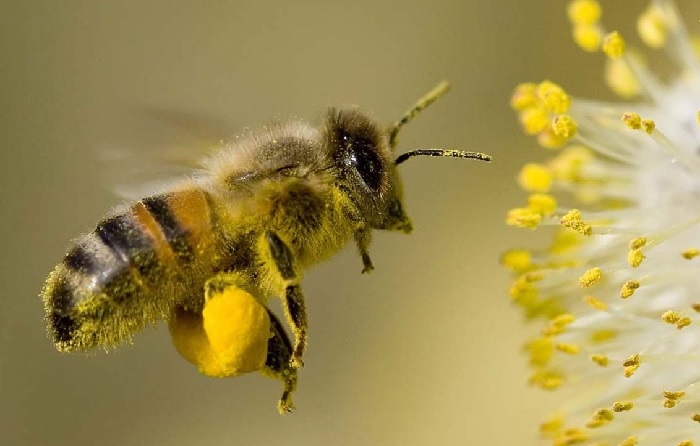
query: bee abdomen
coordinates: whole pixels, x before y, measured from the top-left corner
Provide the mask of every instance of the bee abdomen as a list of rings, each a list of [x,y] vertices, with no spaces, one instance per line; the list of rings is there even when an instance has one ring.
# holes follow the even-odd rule
[[[113,346],[129,338],[145,325],[168,317],[178,299],[197,283],[188,276],[189,265],[200,254],[209,254],[211,244],[209,211],[204,191],[193,190],[153,196],[136,203],[122,213],[103,220],[93,232],[81,238],[49,277],[43,292],[49,330],[59,350],[82,350],[97,346]]]

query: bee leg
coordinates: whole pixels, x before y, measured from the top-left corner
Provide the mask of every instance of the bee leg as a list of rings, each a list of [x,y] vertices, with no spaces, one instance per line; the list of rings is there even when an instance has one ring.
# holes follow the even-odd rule
[[[265,366],[261,373],[274,379],[281,381],[284,387],[282,396],[278,404],[278,409],[281,415],[293,411],[292,395],[296,388],[297,380],[297,369],[290,365],[290,361],[292,354],[292,345],[281,323],[273,313],[268,310],[271,324],[271,334],[268,344],[268,351]]]
[[[355,240],[362,259],[363,264],[363,268],[362,272],[363,274],[371,272],[374,268],[368,251],[369,245],[371,241],[371,232],[364,229],[360,229],[355,232]]]
[[[273,231],[268,231],[267,235],[267,239],[273,259],[282,278],[286,283],[284,294],[285,294],[282,300],[285,313],[294,335],[295,341],[290,361],[291,367],[298,368],[303,366],[302,358],[307,342],[307,330],[308,324],[304,298],[299,281],[299,277],[295,271],[292,252],[286,244]]]

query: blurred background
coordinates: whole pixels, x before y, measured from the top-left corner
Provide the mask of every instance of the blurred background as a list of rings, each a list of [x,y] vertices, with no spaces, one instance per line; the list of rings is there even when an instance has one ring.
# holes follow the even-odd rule
[[[563,1],[533,0],[419,2],[415,1],[171,1],[68,1],[32,0],[0,4],[0,247],[0,443],[8,445],[192,445],[513,444],[539,444],[538,423],[555,405],[555,396],[527,387],[528,370],[520,345],[534,327],[527,326],[506,295],[508,276],[498,265],[499,253],[510,246],[534,243],[528,233],[507,228],[503,222],[506,210],[524,200],[513,179],[521,164],[547,155],[521,132],[508,104],[510,93],[519,81],[553,79],[577,96],[611,97],[602,81],[603,56],[583,53],[572,44]],[[87,356],[58,354],[46,336],[39,293],[43,281],[77,234],[89,231],[106,211],[121,202],[106,187],[109,167],[100,160],[102,153],[122,149],[138,159],[139,152],[189,148],[197,155],[205,139],[217,140],[277,119],[300,117],[317,123],[328,106],[357,105],[388,124],[443,78],[452,81],[453,91],[407,127],[401,135],[400,148],[460,146],[490,152],[496,160],[492,165],[443,159],[416,159],[403,167],[407,208],[415,225],[414,235],[377,234],[370,252],[377,270],[365,277],[353,246],[304,276],[310,322],[310,344],[295,400],[297,412],[281,418],[276,412],[280,384],[258,375],[224,380],[205,378],[176,354],[163,325],[140,334],[131,347]],[[632,37],[635,14],[644,3],[604,2],[606,25]],[[687,18],[697,28],[698,7]]]

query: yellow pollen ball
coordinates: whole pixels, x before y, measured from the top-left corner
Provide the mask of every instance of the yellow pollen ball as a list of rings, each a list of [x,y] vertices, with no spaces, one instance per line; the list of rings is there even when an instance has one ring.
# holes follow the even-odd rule
[[[622,37],[617,31],[614,31],[605,36],[603,43],[603,51],[609,58],[614,59],[621,57],[624,53],[625,49],[625,43]]]
[[[506,223],[511,226],[534,229],[536,229],[541,221],[542,217],[539,213],[536,213],[527,208],[514,208],[509,211],[506,218]]]
[[[577,130],[577,125],[571,116],[563,114],[555,117],[552,123],[552,129],[555,135],[564,138],[571,138],[576,134]]]
[[[620,292],[620,296],[624,299],[631,297],[634,293],[640,286],[639,280],[630,280],[625,282],[622,287]]]
[[[570,98],[560,86],[550,81],[542,81],[537,88],[537,95],[542,101],[547,111],[558,114],[564,113],[568,110],[570,103]]]
[[[696,248],[692,248],[690,249],[684,250],[681,254],[683,258],[690,260],[700,255],[700,250]]]
[[[622,120],[629,129],[638,130],[642,128],[642,124],[640,115],[636,113],[626,113],[622,116]]]
[[[518,182],[521,187],[527,191],[534,192],[548,192],[551,188],[553,179],[551,173],[547,167],[541,164],[529,163],[524,165],[518,176]]]
[[[600,19],[602,12],[599,2],[594,0],[572,0],[567,7],[567,15],[570,21],[575,24],[592,24],[597,23]]]
[[[618,95],[623,98],[634,98],[640,94],[641,88],[638,80],[630,68],[627,62],[623,59],[607,59],[605,67],[605,80],[609,88]]]
[[[522,83],[517,86],[512,95],[510,103],[512,109],[519,111],[534,107],[538,104],[538,98],[536,93],[537,85],[533,83]]]
[[[660,8],[652,4],[645,12],[638,17],[637,24],[637,30],[640,37],[645,44],[652,48],[660,48],[664,46],[667,40],[668,32],[668,28],[663,13]]]
[[[599,27],[595,25],[585,24],[577,24],[573,26],[572,36],[576,45],[585,51],[590,52],[596,52],[601,48],[603,37],[602,33]]]
[[[555,198],[550,195],[544,194],[533,194],[528,197],[528,209],[545,216],[551,215],[556,209],[557,203]]]
[[[264,366],[267,354],[267,347],[270,334],[270,321],[268,312],[250,293],[234,287],[216,293],[207,299],[201,315],[179,310],[169,322],[169,328],[173,343],[177,351],[186,359],[196,365],[200,372],[208,376],[217,377],[235,376],[259,370]]]
[[[536,106],[534,107],[530,107],[525,109],[520,112],[519,117],[522,126],[525,132],[530,135],[535,135],[545,130],[550,125],[549,114],[543,107]]]
[[[645,255],[638,249],[632,249],[628,254],[628,263],[633,267],[638,267],[642,262],[645,258]]]
[[[578,282],[580,287],[587,288],[599,282],[602,278],[602,272],[600,268],[596,267],[588,270],[580,277]]]

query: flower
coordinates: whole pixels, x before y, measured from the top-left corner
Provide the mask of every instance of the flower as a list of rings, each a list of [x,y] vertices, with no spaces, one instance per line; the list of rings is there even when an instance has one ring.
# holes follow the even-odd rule
[[[678,74],[669,81],[662,81],[648,68],[639,52],[627,48],[622,34],[605,30],[600,21],[601,7],[596,0],[574,0],[567,6],[576,45],[587,51],[601,51],[607,56],[606,80],[610,88],[626,101],[607,103],[576,98],[552,81],[522,84],[516,88],[511,103],[526,133],[536,136],[540,145],[554,152],[548,162],[525,164],[517,181],[530,195],[525,205],[508,211],[507,224],[532,229],[545,227],[553,234],[549,246],[535,250],[513,249],[503,254],[502,262],[516,276],[508,294],[529,318],[545,321],[539,336],[525,344],[533,371],[529,383],[548,390],[570,387],[576,394],[541,425],[541,432],[557,445],[581,444],[610,445],[656,444],[688,446],[700,441],[700,162],[700,65],[674,4],[669,0],[652,1],[636,22],[639,36],[647,47],[664,50]]]

